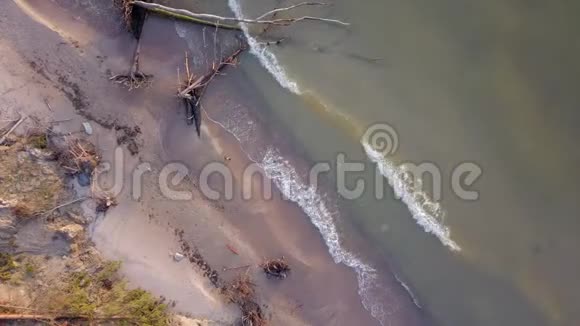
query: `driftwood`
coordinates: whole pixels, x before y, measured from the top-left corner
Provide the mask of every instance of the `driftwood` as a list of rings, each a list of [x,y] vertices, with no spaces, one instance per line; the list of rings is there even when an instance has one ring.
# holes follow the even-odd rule
[[[4,142],[9,135],[21,124],[22,124],[27,117],[28,116],[21,116],[21,118],[14,124],[10,130],[3,135],[0,139],[0,145]]]
[[[201,133],[201,100],[206,88],[216,76],[222,72],[225,67],[236,64],[237,58],[246,48],[246,44],[242,44],[234,53],[222,60],[217,64],[214,63],[210,71],[202,76],[196,78],[190,71],[188,58],[186,53],[185,65],[186,71],[186,81],[179,86],[178,93],[178,98],[182,99],[184,103],[186,111],[186,120],[188,124],[195,124],[198,137]]]
[[[194,23],[216,27],[227,30],[242,30],[240,26],[231,24],[217,22],[199,18],[184,15],[169,11],[160,8],[154,7],[150,7],[145,9],[141,4],[133,3],[137,6],[143,7],[143,9],[155,13],[175,18],[180,20],[187,21]],[[131,3],[130,1],[127,2]]]
[[[264,326],[268,324],[261,307],[256,301],[255,286],[247,272],[237,276],[229,285],[222,287],[221,292],[224,297],[230,302],[235,304],[240,308],[242,315],[242,326]]]
[[[70,322],[75,321],[80,322],[82,321],[87,322],[98,321],[102,322],[125,321],[130,321],[130,318],[121,316],[96,316],[76,315],[60,311],[50,310],[40,310],[28,307],[19,306],[0,303],[0,308],[6,309],[12,312],[6,312],[0,313],[0,320],[7,321],[12,321],[16,322],[21,321],[32,321],[55,322]],[[17,313],[17,311],[25,311],[28,313]]]
[[[340,20],[309,16],[282,18],[277,18],[278,14],[290,11],[297,8],[307,6],[325,6],[327,3],[305,1],[288,7],[278,8],[268,11],[254,19],[227,17],[204,13],[196,13],[183,9],[178,9],[151,2],[151,0],[142,1],[136,0],[120,0],[124,9],[124,19],[138,40],[131,68],[127,75],[116,75],[109,79],[124,85],[131,89],[149,85],[152,76],[140,72],[139,67],[140,42],[142,29],[147,16],[147,11],[155,12],[176,18],[216,27],[216,36],[218,28],[241,30],[240,24],[256,24],[265,26],[260,34],[264,33],[272,26],[286,26],[297,22],[309,20],[326,22],[346,26],[350,25]],[[208,84],[228,65],[235,65],[237,58],[245,49],[246,45],[244,44],[230,56],[221,60],[218,64],[214,63],[210,71],[202,76],[194,76],[190,73],[188,59],[186,53],[186,80],[184,84],[180,79],[178,69],[178,97],[183,101],[186,111],[186,122],[191,125],[195,123],[197,134],[201,135],[201,99]],[[279,45],[284,39],[262,43],[268,45]]]
[[[73,316],[57,316],[38,314],[0,314],[0,320],[17,322],[20,321],[41,321],[48,322],[52,321],[57,322],[70,322],[74,321],[79,322],[88,322],[92,321],[107,322],[131,321],[129,318],[121,317],[99,317],[77,316],[71,315]]]
[[[43,215],[47,216],[51,214],[55,211],[61,208],[69,206],[84,200],[88,199],[90,197],[83,197],[76,199],[57,206],[53,208],[42,213]]]
[[[178,18],[183,17],[188,17],[194,19],[201,20],[207,23],[212,22],[214,23],[209,25],[220,26],[227,25],[228,22],[239,23],[265,25],[275,25],[286,26],[298,22],[310,20],[337,24],[345,26],[349,26],[350,24],[339,20],[308,16],[304,16],[292,18],[269,19],[265,19],[266,16],[272,14],[290,10],[301,6],[312,5],[321,5],[321,3],[315,2],[307,2],[289,7],[283,8],[275,9],[260,16],[259,19],[250,19],[231,17],[227,17],[210,14],[200,13],[196,13],[183,9],[178,9],[154,3],[150,3],[142,1],[132,1],[131,4],[150,10],[151,10]]]

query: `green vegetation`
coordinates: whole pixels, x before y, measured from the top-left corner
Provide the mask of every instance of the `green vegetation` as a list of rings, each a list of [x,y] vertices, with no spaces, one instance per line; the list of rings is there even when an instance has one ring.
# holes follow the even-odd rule
[[[141,289],[127,290],[124,281],[115,285],[109,292],[106,298],[107,304],[104,305],[102,311],[108,316],[122,316],[127,317],[133,322],[139,325],[162,326],[168,324],[167,306],[156,299],[148,292]]]
[[[26,276],[30,277],[34,277],[38,269],[38,268],[37,264],[31,261],[28,261],[24,263],[24,271]]]
[[[118,278],[118,272],[121,266],[121,262],[119,261],[110,261],[105,263],[100,272],[99,271],[96,277],[96,280],[101,283],[105,283],[109,281],[113,282],[112,281]]]
[[[141,289],[128,289],[126,284],[118,274],[121,262],[107,262],[95,273],[79,272],[73,273],[67,278],[63,289],[51,292],[48,309],[55,311],[60,311],[69,315],[90,318],[108,318],[112,317],[126,319],[127,323],[148,326],[161,326],[168,325],[168,313],[167,306],[148,292]]]
[[[7,253],[0,253],[0,281],[4,282],[9,281],[12,277],[17,267],[17,263],[16,263],[11,255]]]
[[[37,135],[33,135],[28,137],[28,143],[34,147],[40,149],[46,149],[48,146],[48,141],[46,135],[47,134],[39,134]]]

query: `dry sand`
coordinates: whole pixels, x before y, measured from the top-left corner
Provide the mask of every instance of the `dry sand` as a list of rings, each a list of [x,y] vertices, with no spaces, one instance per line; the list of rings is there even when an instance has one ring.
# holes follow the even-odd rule
[[[111,72],[122,72],[127,69],[134,42],[108,10],[86,12],[87,6],[69,11],[53,2],[34,0],[0,2],[0,120],[13,118],[18,112],[36,116],[46,124],[51,120],[72,119],[55,125],[61,132],[81,132],[81,122],[89,121],[94,129],[91,139],[99,148],[105,161],[113,161],[118,138],[128,129],[140,128],[141,133],[130,140],[141,149],[136,156],[130,155],[126,144],[121,145],[124,155],[123,191],[118,195],[119,205],[93,225],[93,241],[105,257],[123,261],[123,272],[132,283],[177,302],[175,311],[230,324],[240,315],[237,307],[224,303],[215,287],[188,261],[175,262],[171,255],[181,249],[174,231],[183,230],[185,241],[197,247],[204,258],[227,282],[237,271],[222,269],[246,265],[256,284],[260,303],[265,304],[265,310],[273,325],[379,325],[360,304],[355,273],[343,265],[335,265],[320,236],[297,205],[284,200],[211,201],[204,198],[192,184],[180,186],[193,191],[193,200],[171,201],[162,195],[157,182],[158,172],[169,162],[181,161],[192,168],[190,177],[194,182],[203,164],[213,161],[228,163],[237,181],[248,161],[234,138],[218,125],[206,119],[200,140],[192,127],[185,124],[182,109],[174,97],[175,68],[183,59],[182,51],[167,52],[167,48],[183,45],[172,25],[152,16],[146,27],[142,55],[142,70],[155,75],[155,82],[150,89],[129,91],[108,81]],[[257,266],[263,258],[285,256],[294,269],[289,278],[282,281],[266,279]],[[243,97],[235,93],[235,83],[230,83],[207,102],[215,106],[230,101],[245,102]],[[142,196],[138,201],[133,199],[132,174],[143,161],[148,163],[143,179]],[[406,310],[409,303],[405,301],[393,325],[414,325],[420,322]],[[115,176],[106,175],[103,182],[110,185]],[[238,256],[226,248],[227,244],[236,249]],[[59,0],[59,4],[70,5],[71,1]]]

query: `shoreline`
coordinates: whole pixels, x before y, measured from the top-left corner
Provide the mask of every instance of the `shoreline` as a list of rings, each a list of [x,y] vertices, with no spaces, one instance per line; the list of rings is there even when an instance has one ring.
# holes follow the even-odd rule
[[[194,193],[194,201],[178,204],[162,199],[150,179],[150,187],[140,202],[131,202],[127,190],[120,195],[120,205],[95,225],[94,241],[107,257],[124,260],[123,272],[135,283],[161,295],[178,297],[176,309],[216,320],[233,318],[237,315],[228,307],[221,305],[210,283],[184,262],[174,263],[169,253],[179,249],[173,232],[177,229],[184,230],[188,240],[196,244],[210,265],[219,270],[224,266],[248,263],[258,265],[262,257],[286,256],[294,269],[289,279],[279,282],[264,279],[256,267],[252,272],[257,284],[260,299],[271,306],[273,324],[299,325],[306,324],[376,324],[359,301],[355,272],[348,267],[335,264],[319,234],[301,209],[293,203],[282,201],[262,201],[214,203],[203,200],[199,193]],[[27,51],[30,40],[35,40],[37,63],[50,78],[52,83],[60,70],[77,81],[88,98],[90,114],[102,119],[140,126],[143,131],[138,141],[141,149],[138,157],[129,157],[126,171],[143,160],[152,163],[154,171],[168,161],[182,161],[197,169],[210,160],[222,160],[225,155],[233,158],[228,163],[238,178],[246,163],[243,152],[235,139],[218,125],[205,120],[201,142],[196,137],[194,128],[186,126],[179,106],[170,95],[160,96],[175,78],[173,68],[165,69],[154,61],[167,63],[167,67],[182,60],[183,55],[178,50],[170,57],[155,44],[156,40],[174,44],[176,37],[173,22],[154,27],[165,29],[143,43],[143,69],[154,73],[159,84],[148,91],[137,90],[129,94],[104,79],[105,70],[121,70],[130,51],[120,46],[130,38],[120,33],[115,37],[99,36],[97,41],[84,46],[67,45],[60,46],[58,35],[49,35],[43,26],[31,26],[32,33],[43,33],[47,37],[27,35],[15,46],[18,52]],[[95,137],[105,159],[111,159],[115,148],[115,135],[105,128],[96,126]],[[66,69],[65,62],[50,50],[55,47],[67,47],[65,57],[74,58],[72,65]],[[240,251],[240,257],[234,256],[224,246],[231,243]],[[18,17],[14,3],[3,4],[4,9]],[[208,94],[210,101],[225,104],[220,96]],[[34,24],[23,20],[12,24],[12,28]],[[12,31],[7,38],[21,36],[30,30],[23,32]],[[236,93],[234,86],[226,84],[225,91]],[[66,21],[59,21],[61,29],[67,30]],[[101,62],[89,56],[106,56]],[[191,300],[198,302],[192,310]],[[173,30],[169,40],[163,39]],[[243,101],[235,101],[235,105],[243,105]],[[95,99],[99,99],[99,105],[94,107]],[[64,16],[63,10],[53,9]],[[73,76],[75,71],[82,77]],[[191,285],[183,288],[183,283]]]

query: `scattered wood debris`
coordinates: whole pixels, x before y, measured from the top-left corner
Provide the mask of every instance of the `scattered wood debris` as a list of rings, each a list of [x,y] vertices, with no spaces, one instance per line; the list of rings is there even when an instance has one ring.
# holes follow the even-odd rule
[[[267,325],[267,321],[264,316],[262,309],[255,299],[255,286],[247,272],[238,275],[229,285],[222,287],[221,292],[228,301],[237,305],[240,309],[242,313],[242,326],[263,326]]]
[[[109,195],[102,195],[100,196],[96,196],[95,201],[96,199],[96,212],[105,214],[110,208],[118,205],[117,199]]]
[[[67,170],[70,175],[75,175],[81,173],[91,175],[94,170],[98,165],[100,161],[100,157],[97,153],[95,146],[86,140],[79,139],[76,139],[68,141],[67,146],[68,148],[60,152],[59,159],[61,166]]]
[[[22,124],[27,117],[28,116],[21,116],[19,120],[11,127],[11,129],[6,132],[0,139],[0,145],[2,145],[10,134],[21,124]]]
[[[232,282],[227,283],[221,278],[216,270],[212,269],[194,245],[188,243],[184,238],[184,230],[175,230],[175,233],[181,245],[181,250],[184,256],[188,259],[190,263],[197,265],[202,271],[204,276],[208,278],[213,285],[220,290],[220,292],[228,302],[236,304],[242,312],[242,318],[241,325],[246,326],[267,326],[267,321],[264,316],[261,306],[256,302],[255,293],[255,284],[252,282],[247,270],[239,274]],[[237,270],[251,267],[247,265],[228,269],[224,268],[224,271],[233,270]]]
[[[326,3],[306,1],[283,8],[278,8],[268,11],[254,19],[227,17],[204,13],[197,13],[182,9],[178,9],[155,3],[151,1],[123,0],[116,0],[121,2],[125,23],[138,41],[133,58],[133,62],[128,74],[111,76],[111,80],[124,85],[131,89],[143,87],[150,84],[152,76],[139,72],[139,60],[141,33],[149,11],[192,22],[216,27],[216,33],[219,28],[228,29],[242,30],[241,24],[252,24],[266,26],[259,35],[264,34],[270,26],[286,26],[303,21],[318,21],[345,26],[350,24],[339,20],[312,16],[288,17],[279,18],[278,16],[300,7],[309,6],[326,6]],[[185,59],[186,81],[181,81],[178,73],[178,97],[183,101],[186,111],[186,122],[190,125],[195,124],[198,137],[201,133],[201,100],[206,87],[226,66],[236,64],[236,59],[246,48],[246,42],[244,39],[242,45],[233,54],[217,63],[213,63],[211,71],[202,76],[195,76],[191,74],[187,54]],[[267,45],[279,45],[283,39],[271,42],[262,42]]]
[[[263,263],[260,266],[267,275],[267,276],[281,279],[285,279],[288,275],[291,269],[289,265],[286,263],[283,257],[279,259],[271,259],[267,260]]]
[[[189,260],[189,262],[196,265],[203,272],[203,276],[208,278],[214,287],[219,288],[223,283],[219,276],[218,272],[209,265],[205,260],[201,254],[196,246],[187,242],[184,237],[184,230],[175,230],[175,233],[178,238],[181,247],[181,251],[185,257]]]

